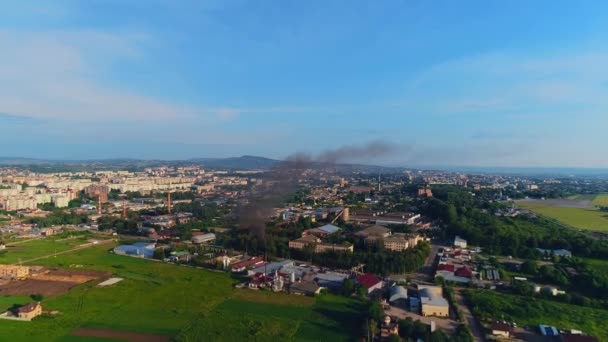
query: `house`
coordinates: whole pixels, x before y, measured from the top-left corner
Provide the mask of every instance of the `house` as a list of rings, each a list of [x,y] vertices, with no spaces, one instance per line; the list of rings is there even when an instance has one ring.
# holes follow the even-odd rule
[[[369,273],[360,276],[356,278],[357,283],[367,288],[367,295],[371,294],[374,290],[379,289],[380,289],[384,286],[384,282],[379,278],[373,274]]]
[[[421,285],[418,287],[422,308],[422,315],[426,316],[449,317],[449,304],[447,300],[443,296],[443,289],[438,286],[431,286]]]
[[[313,282],[307,281],[299,281],[301,282],[292,283],[289,288],[289,292],[293,294],[312,296],[319,294],[322,288]]]
[[[454,240],[454,247],[465,248],[467,248],[467,242],[466,240],[461,238],[458,236],[456,236]]]
[[[42,307],[39,301],[36,303],[30,303],[17,308],[14,313],[18,318],[26,320],[30,320],[42,314]]]
[[[40,231],[42,237],[43,236],[49,236],[54,235],[55,231],[53,228],[45,228]]]
[[[506,323],[500,322],[496,322],[491,325],[491,334],[495,336],[506,337],[504,338],[509,338],[513,332],[513,327]]]

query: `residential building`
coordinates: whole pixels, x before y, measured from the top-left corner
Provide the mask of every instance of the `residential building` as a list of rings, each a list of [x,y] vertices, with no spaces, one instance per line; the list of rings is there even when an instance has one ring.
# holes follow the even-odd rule
[[[30,320],[42,314],[42,307],[39,301],[36,303],[30,303],[17,308],[14,313],[15,315],[21,319],[28,320]]]
[[[7,279],[19,279],[27,277],[30,273],[30,269],[28,266],[6,265],[0,265],[0,278]]]

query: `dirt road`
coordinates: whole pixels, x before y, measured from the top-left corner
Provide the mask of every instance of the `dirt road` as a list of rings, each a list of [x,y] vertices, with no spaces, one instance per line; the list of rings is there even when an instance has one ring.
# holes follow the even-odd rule
[[[458,291],[455,295],[456,303],[461,312],[464,317],[465,323],[470,329],[472,334],[475,341],[480,342],[485,341],[485,334],[483,329],[481,325],[478,320],[474,317],[469,308],[466,304],[464,296]]]

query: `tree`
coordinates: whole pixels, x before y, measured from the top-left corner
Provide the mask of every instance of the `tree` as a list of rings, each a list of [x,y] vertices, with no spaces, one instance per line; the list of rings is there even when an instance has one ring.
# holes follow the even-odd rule
[[[163,248],[156,248],[154,251],[153,258],[159,260],[163,260],[165,256],[165,253]]]
[[[355,290],[355,281],[352,279],[345,279],[342,285],[342,287],[341,291],[344,296],[350,296]]]
[[[368,323],[369,332],[372,338],[372,340],[376,338],[375,337],[378,331],[378,323],[374,319],[370,319]]]
[[[532,260],[526,260],[521,266],[521,271],[524,273],[531,275],[536,275],[538,271],[538,264],[536,261]]]
[[[361,298],[366,298],[367,296],[367,287],[363,286],[360,286],[357,291],[357,295]]]
[[[32,299],[33,300],[39,302],[43,300],[44,296],[41,294],[33,294],[30,296]]]

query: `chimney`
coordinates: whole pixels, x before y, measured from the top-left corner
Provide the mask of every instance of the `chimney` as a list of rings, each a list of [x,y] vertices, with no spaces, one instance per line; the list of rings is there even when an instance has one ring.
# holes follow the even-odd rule
[[[101,195],[99,195],[98,198],[98,204],[97,213],[98,215],[102,215],[102,208]]]
[[[122,217],[125,218],[127,217],[127,209],[126,204],[124,201],[123,204]]]
[[[172,193],[168,192],[168,213],[171,214],[171,194]]]

